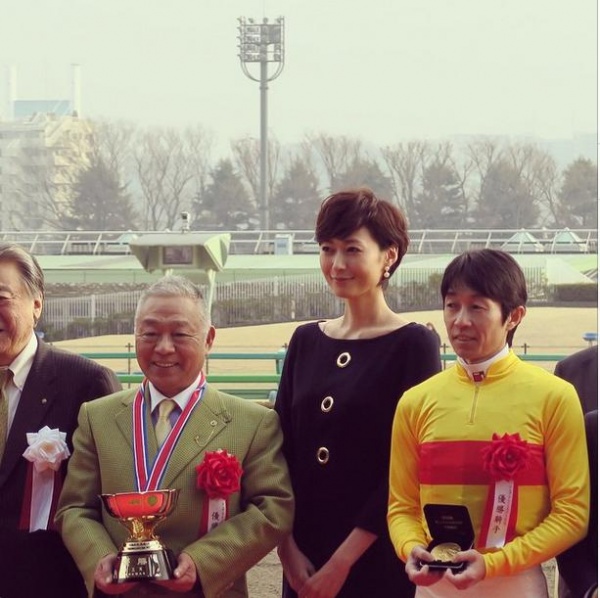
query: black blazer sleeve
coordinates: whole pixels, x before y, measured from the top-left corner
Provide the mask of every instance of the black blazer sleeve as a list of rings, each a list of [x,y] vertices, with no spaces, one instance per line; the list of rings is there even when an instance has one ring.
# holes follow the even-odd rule
[[[562,583],[566,585],[573,598],[583,597],[589,589],[597,586],[598,578],[598,500],[597,496],[598,480],[598,410],[588,413],[585,417],[586,435],[588,450],[590,473],[590,486],[591,490],[590,503],[590,518],[587,536],[568,550],[557,556],[557,561]]]

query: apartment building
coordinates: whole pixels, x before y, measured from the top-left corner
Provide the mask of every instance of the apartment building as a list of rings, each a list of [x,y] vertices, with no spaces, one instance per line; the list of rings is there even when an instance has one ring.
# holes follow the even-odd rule
[[[48,107],[48,101],[28,101],[26,107],[16,102],[14,120],[0,122],[0,230],[44,230],[59,228],[61,212],[72,191],[72,186],[82,168],[87,166],[87,153],[91,128],[89,122],[72,113],[65,114],[68,102],[54,104]],[[49,108],[55,112],[45,111]]]

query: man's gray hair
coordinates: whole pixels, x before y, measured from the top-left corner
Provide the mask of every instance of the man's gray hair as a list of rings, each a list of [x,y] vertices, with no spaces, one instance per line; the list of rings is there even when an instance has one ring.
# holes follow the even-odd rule
[[[31,298],[39,298],[43,300],[45,292],[44,275],[42,270],[36,258],[20,245],[13,243],[0,243],[0,262],[9,262],[15,264],[20,273],[22,282],[25,286]]]
[[[196,303],[202,324],[202,331],[205,336],[210,326],[210,315],[207,310],[203,295],[201,289],[195,284],[185,277],[176,275],[167,275],[150,285],[142,294],[138,302],[135,317],[136,324],[142,306],[149,297],[154,297],[158,296],[167,297],[177,297],[188,298]]]

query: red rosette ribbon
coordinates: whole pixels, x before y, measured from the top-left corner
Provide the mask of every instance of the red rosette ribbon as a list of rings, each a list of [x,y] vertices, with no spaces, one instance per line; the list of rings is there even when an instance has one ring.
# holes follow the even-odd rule
[[[234,493],[240,491],[240,482],[243,470],[236,456],[230,454],[225,450],[220,449],[213,452],[207,452],[202,462],[196,466],[197,478],[197,487],[206,493],[207,499],[203,501],[202,514],[200,528],[200,537],[228,519],[229,512],[228,497]]]
[[[236,456],[230,454],[225,450],[220,449],[213,452],[206,452],[203,462],[196,466],[197,478],[197,487],[205,491],[209,498],[226,498],[240,489],[240,481],[243,471]]]
[[[518,487],[517,474],[527,468],[531,453],[531,447],[518,433],[501,435],[493,433],[491,443],[482,450],[483,469],[490,474],[490,483],[478,546],[490,548],[500,548],[515,537],[515,529],[518,510]]]
[[[494,480],[512,480],[519,472],[527,467],[527,463],[531,452],[527,441],[523,440],[518,433],[514,434],[505,433],[502,437],[494,432],[491,444],[482,450],[484,465],[484,470],[489,472]]]

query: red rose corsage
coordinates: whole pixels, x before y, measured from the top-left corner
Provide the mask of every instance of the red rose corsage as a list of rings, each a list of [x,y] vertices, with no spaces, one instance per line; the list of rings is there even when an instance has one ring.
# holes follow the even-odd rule
[[[482,449],[483,469],[490,474],[490,479],[485,509],[483,514],[482,523],[478,545],[487,548],[501,548],[515,537],[515,527],[518,510],[519,488],[519,480],[516,475],[527,467],[532,449],[528,443],[520,437],[519,433],[499,435],[494,433],[490,442],[486,447]]]
[[[523,440],[518,433],[514,434],[505,433],[502,437],[494,432],[491,444],[482,450],[484,470],[489,472],[494,480],[512,480],[519,472],[527,467],[527,463],[530,455],[530,448],[527,441]]]
[[[196,466],[197,478],[197,487],[205,491],[209,498],[226,498],[230,495],[240,490],[240,482],[243,471],[238,459],[233,455],[230,454],[225,450],[220,449],[213,452],[207,452],[202,462]]]

